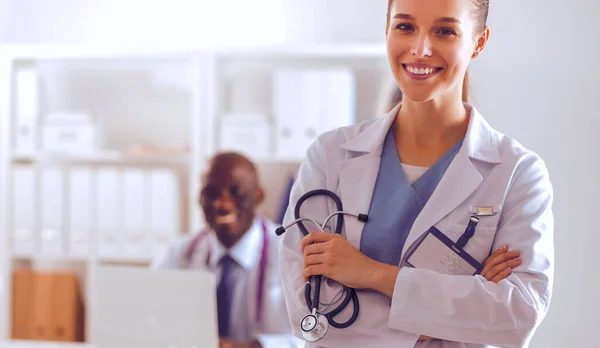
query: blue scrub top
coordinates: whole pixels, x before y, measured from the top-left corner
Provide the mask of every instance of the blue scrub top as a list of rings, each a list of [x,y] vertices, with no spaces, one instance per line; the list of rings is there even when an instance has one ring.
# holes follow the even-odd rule
[[[462,144],[463,138],[450,149],[416,181],[412,185],[407,181],[396,146],[391,127],[384,141],[380,165],[368,214],[369,218],[363,229],[360,244],[360,251],[367,256],[377,261],[392,265],[398,266],[400,262],[404,245],[415,220],[431,196]]]

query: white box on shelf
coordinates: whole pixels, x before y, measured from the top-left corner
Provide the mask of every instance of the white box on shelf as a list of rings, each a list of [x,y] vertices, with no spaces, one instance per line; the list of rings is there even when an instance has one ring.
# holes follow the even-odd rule
[[[145,195],[146,191],[145,178],[145,170],[134,168],[128,168],[123,171],[122,180],[121,200],[123,203],[123,211],[124,253],[126,257],[140,257],[149,255],[147,236],[145,229],[146,202]]]
[[[16,72],[15,81],[16,94],[15,111],[15,151],[21,153],[33,153],[37,147],[37,137],[38,133],[37,129],[38,109],[38,75],[34,69],[21,69]]]
[[[12,228],[13,233],[12,240],[12,246],[15,254],[33,254],[35,250],[35,229],[36,213],[37,211],[35,202],[37,201],[35,193],[36,189],[35,171],[33,167],[17,166],[13,169],[13,190],[12,205],[13,209]]]
[[[120,254],[122,237],[121,226],[121,203],[120,194],[121,190],[119,170],[115,168],[105,167],[97,169],[95,183],[96,188],[95,201],[95,228],[97,239],[98,255],[102,257],[114,257]]]
[[[162,255],[178,234],[180,230],[180,195],[178,178],[175,172],[169,169],[153,169],[150,174],[149,181],[149,224],[148,229],[151,235],[151,239],[152,257]]]
[[[43,148],[45,151],[52,152],[75,154],[87,154],[92,153],[97,150],[96,141],[96,129],[89,115],[84,113],[70,112],[58,112],[46,115],[46,117],[43,128]]]
[[[222,116],[220,121],[220,149],[241,152],[253,157],[266,157],[271,154],[271,125],[266,115],[257,113],[229,113]]]
[[[63,246],[63,239],[65,232],[65,224],[63,220],[64,183],[63,176],[63,172],[60,168],[46,167],[41,170],[41,195],[40,199],[41,205],[41,244],[41,253],[45,255],[61,255],[64,253]]]
[[[83,167],[71,169],[69,173],[69,207],[70,211],[69,216],[69,251],[72,256],[88,256],[91,250],[90,248],[92,209],[92,172],[91,168]]]

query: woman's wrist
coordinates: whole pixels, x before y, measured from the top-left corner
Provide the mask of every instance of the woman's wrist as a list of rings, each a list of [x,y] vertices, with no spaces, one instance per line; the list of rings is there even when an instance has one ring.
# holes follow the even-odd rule
[[[392,297],[397,277],[400,270],[400,267],[390,265],[384,263],[376,262],[371,273],[373,278],[371,284],[372,284],[371,288],[384,294],[388,296],[388,297]]]

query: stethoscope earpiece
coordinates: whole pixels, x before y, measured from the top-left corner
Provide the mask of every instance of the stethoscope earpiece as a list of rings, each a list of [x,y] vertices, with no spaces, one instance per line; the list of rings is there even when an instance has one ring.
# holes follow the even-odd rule
[[[279,227],[275,230],[275,232],[277,236],[281,236],[286,230],[283,226]]]

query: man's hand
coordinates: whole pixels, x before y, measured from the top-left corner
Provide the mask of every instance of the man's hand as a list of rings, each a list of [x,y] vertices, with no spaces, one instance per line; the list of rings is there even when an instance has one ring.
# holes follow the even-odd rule
[[[221,337],[220,339],[219,337],[219,348],[262,348],[261,344],[257,341],[249,342],[242,342],[236,341],[226,338]]]

